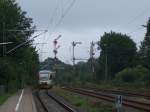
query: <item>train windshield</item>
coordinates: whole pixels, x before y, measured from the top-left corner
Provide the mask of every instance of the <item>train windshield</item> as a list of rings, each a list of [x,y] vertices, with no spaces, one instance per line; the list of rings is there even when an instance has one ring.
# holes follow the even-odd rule
[[[41,80],[48,80],[48,73],[40,73],[39,78]]]

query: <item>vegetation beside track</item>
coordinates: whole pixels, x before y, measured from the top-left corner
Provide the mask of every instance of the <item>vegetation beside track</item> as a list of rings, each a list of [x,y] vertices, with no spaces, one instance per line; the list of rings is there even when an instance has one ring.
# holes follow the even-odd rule
[[[88,97],[84,97],[80,95],[67,91],[61,89],[57,87],[54,87],[52,91],[61,96],[67,101],[74,105],[87,111],[88,112],[112,112],[113,108],[111,104],[109,106],[108,102],[107,104],[103,102],[98,101],[94,99]]]
[[[10,97],[15,93],[12,92],[8,92],[10,93],[4,93],[0,94],[0,105],[1,105]]]

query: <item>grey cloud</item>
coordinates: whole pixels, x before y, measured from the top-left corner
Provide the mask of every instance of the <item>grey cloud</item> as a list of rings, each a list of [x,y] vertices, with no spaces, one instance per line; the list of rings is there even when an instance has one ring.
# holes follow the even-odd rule
[[[70,45],[70,42],[74,40],[78,40],[85,41],[85,46],[89,46],[90,41],[98,39],[100,35],[103,35],[103,32],[112,30],[125,33],[132,31],[137,28],[146,23],[147,20],[150,15],[148,8],[150,9],[150,1],[148,0],[76,0],[75,4],[74,5],[70,11],[65,17],[59,27],[57,28],[55,33],[59,33],[63,35],[62,39],[63,43],[66,43],[62,47],[59,55],[65,60],[70,59],[69,54],[66,54],[66,50],[64,49],[68,49],[68,45]],[[50,22],[50,18],[53,13],[54,10],[57,3],[63,1],[63,3],[71,1],[69,0],[17,0],[18,2],[21,6],[23,10],[27,11],[28,15],[29,16],[33,18],[34,22],[38,29],[44,29],[48,27],[46,26],[50,26],[50,30],[53,26]],[[144,36],[145,30],[141,30],[134,33],[130,34],[133,39],[138,43],[142,40]],[[52,42],[53,37],[51,37],[47,36],[50,45],[48,47],[48,45],[44,47],[49,53],[43,56],[45,57],[49,56],[53,56],[52,51],[49,50],[49,47],[53,47]],[[55,15],[54,21],[54,25],[58,19],[61,15],[61,10],[58,10]],[[81,50],[78,54],[79,58],[81,56],[88,57],[88,54],[82,53]],[[43,41],[41,37],[38,41]],[[142,14],[136,18],[135,17],[139,14]],[[130,20],[131,21],[133,22],[127,24]],[[59,9],[61,9],[60,3],[59,5]],[[140,13],[146,10],[143,14]],[[132,20],[134,17],[135,19],[135,21],[133,21]]]

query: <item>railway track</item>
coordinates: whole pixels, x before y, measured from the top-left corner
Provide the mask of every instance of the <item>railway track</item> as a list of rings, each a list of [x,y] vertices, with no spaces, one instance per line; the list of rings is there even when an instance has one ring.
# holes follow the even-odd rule
[[[138,97],[145,98],[146,99],[150,99],[150,95],[146,94],[141,94],[130,92],[125,91],[121,90],[104,90],[104,92],[106,92],[114,94],[120,94],[125,96]]]
[[[47,91],[42,92],[38,91],[36,94],[36,96],[38,100],[40,103],[41,107],[38,106],[38,108],[43,108],[44,111],[41,112],[53,112],[51,111],[56,112],[77,112],[77,111],[66,104],[55,96],[54,96]],[[56,102],[60,107],[57,106],[56,109],[51,109],[54,108],[54,104],[56,106]],[[52,105],[52,101],[49,100],[53,100],[55,103],[53,104]],[[51,103],[51,107],[50,105]],[[42,97],[43,96],[45,97]]]
[[[150,99],[150,94],[148,93],[141,93],[133,92],[132,90],[132,92],[128,90],[119,89],[118,91],[117,89],[115,90],[102,89],[98,89],[93,87],[83,87],[86,88],[89,90],[91,90],[99,92],[99,91],[102,92],[106,93],[110,93],[118,95],[119,94],[125,96],[134,97],[138,97],[148,99]],[[77,86],[76,88],[78,88]]]
[[[39,104],[41,105],[37,105],[37,108],[39,109],[36,109],[40,112],[49,112],[47,107],[46,107],[39,94],[39,92],[36,92],[35,94],[37,99],[39,103],[35,102],[38,104]],[[40,109],[38,108],[43,108],[42,109],[43,110],[45,111],[40,111],[42,110]]]
[[[143,93],[145,94],[141,93],[140,94],[136,92],[132,92],[127,90],[105,90],[103,89],[99,90],[95,88],[90,88],[86,87],[89,89],[95,91],[102,91],[102,92],[116,94],[116,95],[119,94],[124,96],[135,97],[139,97],[147,99],[150,99],[150,97],[149,93]]]
[[[116,95],[108,94],[109,93],[104,93],[96,92],[92,90],[89,90],[77,88],[63,87],[63,89],[71,91],[77,93],[88,96],[93,97],[104,100],[109,102],[113,102],[114,104],[116,97]],[[139,101],[131,100],[132,99],[123,98],[123,105],[129,107],[131,107],[136,109],[143,110],[149,112],[150,112],[150,103],[147,103]]]

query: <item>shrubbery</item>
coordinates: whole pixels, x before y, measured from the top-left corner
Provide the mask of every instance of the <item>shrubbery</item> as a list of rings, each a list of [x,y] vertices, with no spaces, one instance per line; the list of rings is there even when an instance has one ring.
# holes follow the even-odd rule
[[[115,80],[118,82],[131,83],[136,83],[144,85],[150,85],[150,70],[142,66],[138,66],[134,68],[126,68],[118,73],[117,72]]]

